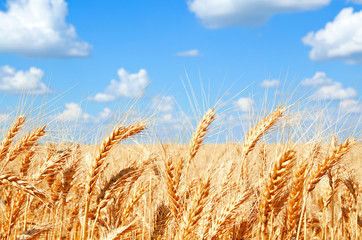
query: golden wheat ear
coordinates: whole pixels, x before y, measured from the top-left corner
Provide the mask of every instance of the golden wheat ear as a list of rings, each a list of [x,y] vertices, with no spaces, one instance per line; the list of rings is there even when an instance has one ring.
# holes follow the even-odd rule
[[[110,151],[115,145],[121,141],[139,133],[145,129],[146,125],[142,122],[139,122],[132,125],[125,127],[122,125],[115,128],[112,132],[110,136],[106,138],[100,146],[94,158],[93,164],[91,168],[89,185],[87,194],[91,194],[98,178],[102,170],[105,161]]]
[[[192,198],[191,201],[188,205],[186,210],[183,216],[175,239],[183,240],[181,239],[191,239],[194,234],[196,230],[196,227],[199,221],[205,213],[203,211],[209,200],[210,196],[210,178],[209,178],[198,187],[197,191]]]
[[[128,233],[129,233],[137,229],[138,228],[135,224],[135,222],[132,222],[126,226],[122,226],[110,232],[103,240],[116,240],[121,239],[121,237]]]
[[[255,147],[257,143],[263,135],[267,134],[270,130],[283,116],[286,109],[279,106],[272,112],[266,117],[262,119],[245,135],[245,139],[243,144],[241,148],[240,156],[241,160],[241,170],[240,174],[239,179],[243,179],[246,172],[246,158],[249,154]],[[236,159],[233,161],[228,173],[227,172],[225,180],[222,185],[223,191],[227,191],[227,185],[231,182],[236,166]]]
[[[324,159],[324,161],[318,165],[318,166],[313,173],[312,173],[307,185],[307,191],[308,193],[314,190],[316,186],[326,174],[328,170],[329,170],[334,166],[341,161],[344,156],[350,151],[353,146],[357,144],[357,141],[353,138],[348,138],[345,142],[338,145],[336,142],[335,138],[332,138],[329,151]]]
[[[170,211],[168,207],[163,203],[162,203],[158,205],[155,215],[156,215],[155,218],[154,228],[151,235],[151,240],[154,240],[161,239],[164,234],[167,227],[168,221],[170,215]]]
[[[214,239],[219,236],[221,237],[231,229],[235,223],[235,221],[238,215],[238,211],[243,203],[249,199],[249,198],[252,194],[252,192],[248,190],[247,190],[242,194],[241,194],[230,201],[222,208],[220,215],[216,218],[216,222],[212,225],[211,229],[205,234],[204,239]]]
[[[104,169],[104,164],[107,157],[110,151],[115,145],[121,141],[139,133],[146,128],[145,122],[141,121],[126,127],[122,125],[115,127],[109,136],[101,143],[95,156],[92,163],[89,175],[89,179],[86,185],[85,208],[84,213],[84,217],[83,232],[82,236],[84,240],[88,239],[88,216],[90,200],[93,191],[100,175]]]
[[[7,135],[4,137],[0,147],[0,162],[5,158],[11,145],[14,138],[20,130],[24,123],[26,119],[27,118],[23,116],[19,116],[15,123],[13,125],[10,129]]]
[[[186,169],[185,177],[186,176],[187,177],[189,166],[193,158],[194,158],[200,147],[205,138],[206,133],[209,129],[210,124],[214,121],[215,117],[215,114],[214,109],[209,109],[205,114],[203,118],[199,123],[189,143],[188,150],[188,155],[186,161],[184,161],[184,165]]]
[[[294,165],[296,158],[294,150],[287,149],[280,155],[278,159],[275,163],[273,167],[268,180],[265,186],[264,191],[261,197],[259,209],[260,209],[260,224],[261,226],[260,231],[262,239],[267,239],[268,233],[267,229],[269,217],[272,211],[274,211],[277,203],[278,197],[277,193],[285,191],[285,187],[287,183],[288,177],[291,173],[291,169]]]
[[[264,134],[266,134],[282,117],[283,116],[286,109],[282,107],[279,106],[272,112],[266,117],[262,119],[246,134],[242,149],[242,156],[245,157],[255,148],[256,144]]]
[[[294,174],[294,178],[292,182],[292,186],[290,192],[287,211],[287,239],[291,239],[295,237],[297,233],[296,232],[297,226],[301,215],[302,207],[302,202],[304,194],[304,190],[308,166],[307,162],[301,162],[298,166]]]
[[[35,129],[27,135],[22,138],[18,143],[11,148],[7,156],[7,157],[6,161],[2,167],[2,171],[4,170],[8,163],[14,161],[19,155],[28,151],[34,146],[41,137],[45,135],[45,131],[46,125],[42,127],[39,127]]]
[[[52,230],[53,229],[51,225],[49,224],[47,225],[41,226],[37,226],[33,227],[17,237],[17,239],[22,240],[22,239],[27,240],[33,240],[38,239],[41,235],[46,233]]]
[[[45,193],[32,185],[27,181],[16,176],[9,174],[2,174],[4,175],[0,175],[0,182],[1,184],[8,183],[13,186],[37,198],[43,202],[48,202],[48,199]]]

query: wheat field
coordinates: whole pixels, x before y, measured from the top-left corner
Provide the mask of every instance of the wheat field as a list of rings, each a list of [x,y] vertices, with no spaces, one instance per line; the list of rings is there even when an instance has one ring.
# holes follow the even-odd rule
[[[27,117],[19,116],[4,133],[0,147],[0,239],[153,239],[362,239],[362,203],[361,199],[362,161],[362,146],[359,139],[352,135],[339,139],[332,134],[324,138],[312,138],[308,141],[299,142],[292,138],[277,142],[267,142],[265,136],[276,133],[286,120],[286,107],[277,107],[256,122],[247,132],[243,141],[218,144],[204,143],[218,115],[210,108],[200,120],[187,144],[166,143],[150,144],[124,144],[125,140],[133,139],[137,143],[137,137],[149,128],[148,121],[136,121],[130,124],[118,123],[96,146],[76,143],[59,144],[40,141],[49,133],[46,126],[39,126],[27,131]]]

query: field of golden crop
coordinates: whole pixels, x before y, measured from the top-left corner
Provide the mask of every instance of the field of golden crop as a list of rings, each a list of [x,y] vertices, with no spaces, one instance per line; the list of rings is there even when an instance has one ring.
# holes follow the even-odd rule
[[[50,133],[45,126],[36,127],[30,131],[24,130],[27,123],[26,117],[20,116],[4,134],[0,149],[0,239],[180,239],[362,239],[362,203],[361,199],[362,165],[362,143],[352,135],[340,140],[332,135],[327,138],[313,138],[308,141],[297,141],[283,137],[283,141],[275,142],[265,141],[265,136],[276,133],[283,123],[286,109],[279,106],[250,128],[241,143],[205,144],[204,141],[217,116],[213,109],[208,110],[197,126],[188,144],[124,144],[124,142],[141,134],[149,127],[146,120],[128,124],[118,123],[98,145],[43,143],[40,139]]]

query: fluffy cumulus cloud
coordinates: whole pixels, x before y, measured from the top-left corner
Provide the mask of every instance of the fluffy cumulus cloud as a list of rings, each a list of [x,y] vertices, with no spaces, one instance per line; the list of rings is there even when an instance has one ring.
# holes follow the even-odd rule
[[[323,86],[317,90],[314,97],[319,100],[340,100],[353,98],[357,96],[357,93],[355,89],[350,87],[344,88],[342,84],[339,82],[334,82],[333,84],[329,85]]]
[[[316,91],[312,97],[315,100],[340,100],[349,99],[353,98],[357,96],[357,92],[354,88],[350,87],[344,87],[341,82],[335,81],[327,76],[326,72],[316,72],[312,78],[307,78],[301,81],[301,85],[306,86],[317,87]]]
[[[65,110],[57,116],[57,119],[61,121],[78,122],[91,122],[95,123],[103,121],[107,119],[111,116],[111,110],[108,108],[104,108],[103,111],[94,116],[91,115],[83,111],[80,105],[76,103],[72,102],[70,103],[66,103],[65,106]]]
[[[114,101],[120,97],[124,97],[131,98],[140,96],[145,89],[148,85],[150,81],[149,80],[148,72],[144,69],[140,69],[138,73],[129,74],[124,68],[118,70],[119,81],[112,79],[110,85],[106,88],[104,92],[96,94],[94,97],[90,97],[89,99],[97,102],[109,102]]]
[[[302,11],[312,10],[320,8],[329,4],[331,0],[251,0],[192,0],[188,2],[189,10],[194,13],[199,18],[206,27],[213,28],[217,28],[238,25],[246,25],[251,26],[260,25],[266,22],[272,15],[280,13],[288,13]]]
[[[172,96],[157,96],[152,99],[153,105],[158,111],[163,112],[169,112],[173,110],[174,110],[175,100]]]
[[[65,106],[66,109],[60,114],[58,115],[58,119],[64,121],[79,121],[77,120],[84,121],[82,120],[87,121],[89,120],[91,116],[88,114],[83,112],[83,111],[80,105],[72,102],[73,103],[66,103]]]
[[[91,53],[92,46],[86,42],[79,39],[77,35],[75,27],[65,21],[67,13],[67,3],[63,0],[7,0],[6,7],[6,11],[0,11],[0,52],[6,52],[15,53],[26,56],[35,57],[82,57],[87,56]]]
[[[18,94],[44,94],[50,91],[46,84],[42,80],[44,73],[42,70],[32,66],[29,70],[24,71],[20,70],[18,71],[14,68],[10,66],[6,65],[1,67],[0,68],[0,90]]]
[[[157,111],[157,120],[162,123],[168,124],[172,124],[177,122],[177,118],[176,115],[178,115],[177,111],[175,110],[175,106],[176,102],[173,96],[157,96],[152,98],[152,104],[153,108]]]
[[[342,59],[344,62],[352,64],[357,63],[362,63],[362,10],[358,12],[354,12],[352,7],[342,9],[332,22],[328,22],[323,29],[319,30],[316,32],[310,32],[302,39],[303,43],[312,47],[309,55],[312,60],[318,61],[322,61],[334,59]]]
[[[341,101],[339,106],[340,106],[341,111],[349,113],[362,113],[362,103],[358,102],[357,100],[349,99],[347,100],[345,100]]]
[[[184,56],[197,57],[201,55],[199,50],[197,49],[193,49],[191,50],[179,52],[175,55],[180,56]]]
[[[314,76],[312,78],[308,78],[304,79],[301,83],[302,86],[312,86],[325,85],[329,85],[333,83],[334,82],[331,78],[327,77],[326,73],[324,72],[316,72]]]
[[[158,122],[159,121],[162,123],[175,123],[176,121],[176,120],[173,114],[171,113],[165,113],[161,114],[158,118]]]
[[[0,116],[0,121],[3,122],[8,121],[10,118],[10,114],[3,113],[5,114],[1,113]]]
[[[271,88],[278,87],[280,83],[280,81],[275,79],[273,80],[265,80],[259,85],[262,87],[267,88]]]
[[[238,110],[245,112],[247,112],[251,110],[254,103],[254,100],[250,98],[239,98],[238,100],[234,102],[235,105]]]

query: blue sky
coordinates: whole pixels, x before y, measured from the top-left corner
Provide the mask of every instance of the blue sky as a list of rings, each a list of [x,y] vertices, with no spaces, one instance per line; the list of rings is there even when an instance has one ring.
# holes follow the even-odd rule
[[[213,0],[167,1],[163,0],[143,1],[77,1],[55,0],[0,0],[0,112],[5,115],[12,111],[26,93],[42,102],[44,98],[56,100],[49,111],[60,121],[83,121],[95,123],[105,121],[121,102],[132,101],[144,92],[139,102],[143,106],[157,105],[158,118],[164,123],[172,123],[177,120],[181,108],[188,117],[194,115],[182,82],[189,78],[202,111],[203,99],[201,81],[209,101],[204,108],[211,106],[224,94],[225,109],[234,109],[229,116],[244,116],[253,107],[257,108],[265,99],[266,87],[271,97],[276,92],[285,97],[290,97],[291,92],[295,90],[293,98],[301,100],[316,93],[308,102],[322,100],[340,112],[360,117],[362,110],[361,96],[362,90],[362,1],[322,0],[278,0],[274,1],[260,0]]]

